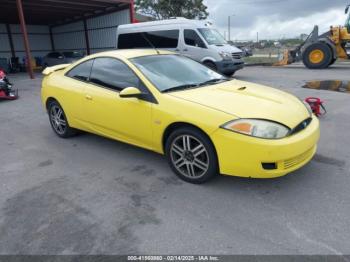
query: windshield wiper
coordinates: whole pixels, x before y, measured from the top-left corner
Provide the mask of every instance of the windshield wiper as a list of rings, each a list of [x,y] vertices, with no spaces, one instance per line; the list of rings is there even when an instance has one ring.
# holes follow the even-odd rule
[[[213,79],[203,82],[197,85],[199,86],[210,85],[208,84],[223,82],[229,81],[229,79],[225,78],[217,78]]]
[[[165,90],[163,90],[163,93],[177,91],[193,88],[200,86],[197,84],[184,84],[186,85],[181,85],[169,88]]]

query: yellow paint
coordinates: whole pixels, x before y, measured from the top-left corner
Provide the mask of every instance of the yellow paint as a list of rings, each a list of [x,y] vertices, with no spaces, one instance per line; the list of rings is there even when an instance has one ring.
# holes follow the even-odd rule
[[[338,59],[339,58],[348,59],[348,56],[345,49],[341,45],[345,42],[349,42],[350,40],[350,35],[346,27],[340,26],[334,26],[336,27],[331,27],[331,35],[330,39],[334,42],[336,49]]]
[[[309,61],[314,64],[316,64],[321,63],[324,59],[324,53],[323,51],[319,49],[314,49],[316,50],[311,51],[309,55]]]
[[[48,74],[44,77],[42,85],[42,101],[45,107],[48,98],[55,98],[62,106],[66,114],[70,126],[148,149],[163,154],[163,136],[167,127],[174,123],[188,123],[198,128],[208,135],[215,147],[219,162],[220,174],[262,178],[274,177],[284,175],[306,164],[313,156],[319,136],[319,121],[313,116],[313,121],[305,130],[286,138],[274,140],[260,139],[240,134],[220,128],[220,126],[232,120],[240,118],[252,118],[267,119],[281,123],[291,128],[295,127],[302,121],[309,117],[309,113],[303,104],[294,96],[278,90],[256,84],[235,80],[214,85],[190,90],[167,93],[160,93],[129,60],[133,57],[157,54],[152,50],[122,50],[96,54],[83,59],[58,71],[47,69]],[[158,103],[152,103],[133,98],[121,98],[118,92],[66,77],[65,73],[82,61],[95,57],[115,57],[125,62],[140,78],[154,96]],[[278,170],[263,170],[261,162],[277,162]],[[283,164],[291,159],[302,159],[291,167],[285,168]],[[241,86],[246,86],[246,90],[240,90]],[[169,54],[170,52],[161,51],[161,54]]]

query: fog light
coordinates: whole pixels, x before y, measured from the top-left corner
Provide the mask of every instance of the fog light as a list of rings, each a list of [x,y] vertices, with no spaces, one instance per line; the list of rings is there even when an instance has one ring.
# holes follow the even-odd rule
[[[277,169],[277,164],[275,163],[262,163],[262,167],[266,170],[273,170]]]

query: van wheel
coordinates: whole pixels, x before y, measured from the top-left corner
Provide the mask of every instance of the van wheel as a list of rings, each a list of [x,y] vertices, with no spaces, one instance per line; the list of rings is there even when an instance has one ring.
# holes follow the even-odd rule
[[[217,71],[217,66],[215,65],[216,64],[210,61],[205,61],[203,64],[209,68],[215,71]]]
[[[230,77],[234,76],[234,75],[236,71],[229,73],[224,73],[225,76]]]

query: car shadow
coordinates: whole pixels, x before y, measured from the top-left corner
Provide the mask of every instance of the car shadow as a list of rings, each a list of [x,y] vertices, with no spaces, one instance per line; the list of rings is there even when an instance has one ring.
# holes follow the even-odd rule
[[[268,179],[246,178],[231,176],[219,175],[204,184],[198,185],[191,185],[177,178],[168,165],[166,158],[162,155],[145,149],[121,142],[102,137],[92,134],[84,133],[74,138],[74,143],[87,143],[98,151],[107,151],[116,155],[123,154],[123,157],[135,159],[134,167],[129,168],[138,168],[140,162],[145,163],[149,163],[153,168],[157,169],[158,178],[176,180],[183,185],[198,186],[216,191],[216,190],[229,192],[236,191],[240,192],[255,191],[262,195],[268,195],[273,192],[279,191],[283,192],[287,189],[288,192],[293,191],[293,187],[297,191],[306,186],[311,185],[315,182],[314,180],[319,178],[315,175],[317,162],[313,161],[300,169],[285,176],[281,177]]]

